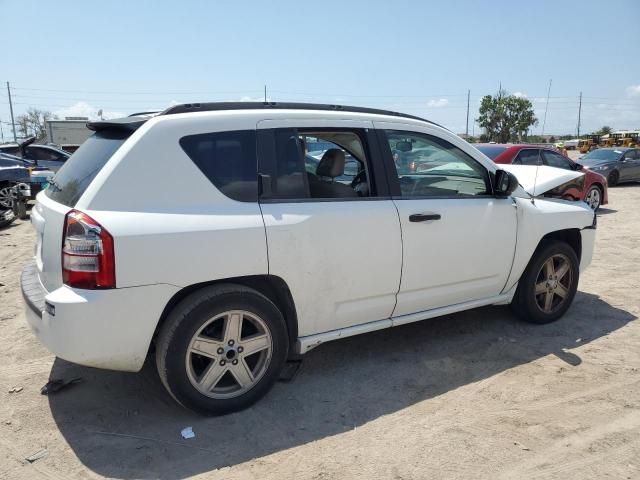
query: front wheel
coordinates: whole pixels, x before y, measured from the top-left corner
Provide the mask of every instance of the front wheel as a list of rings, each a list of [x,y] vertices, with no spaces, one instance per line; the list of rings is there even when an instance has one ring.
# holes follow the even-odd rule
[[[553,240],[543,243],[534,254],[520,280],[512,303],[512,307],[517,315],[522,319],[528,322],[540,324],[550,323],[560,318],[569,308],[575,296],[579,279],[579,262],[575,252],[567,243]]]
[[[618,171],[613,170],[608,176],[607,179],[608,186],[613,187],[615,187],[618,183],[619,179],[619,175]]]
[[[593,185],[589,190],[585,198],[585,201],[589,206],[592,210],[597,211],[601,205],[602,199],[602,193],[599,187]]]
[[[217,415],[233,412],[247,407],[265,395],[277,379],[288,353],[288,337],[283,316],[275,305],[267,298],[253,289],[236,285],[220,285],[197,291],[178,304],[169,315],[158,337],[156,353],[156,363],[161,380],[171,395],[184,406],[198,412]]]

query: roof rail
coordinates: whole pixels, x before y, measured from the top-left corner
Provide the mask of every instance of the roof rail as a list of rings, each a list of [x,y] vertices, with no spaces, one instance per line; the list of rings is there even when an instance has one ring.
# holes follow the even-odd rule
[[[440,125],[420,117],[415,116],[392,111],[362,107],[327,104],[322,104],[291,102],[211,102],[207,103],[192,103],[175,105],[170,107],[163,111],[160,115],[167,115],[185,113],[212,111],[261,109],[286,109],[309,110],[332,111],[340,111],[358,113],[375,114],[399,117],[421,121],[440,126]]]
[[[163,115],[211,111],[221,111],[263,109],[290,109],[324,111],[337,111],[383,115],[391,116],[421,121],[444,128],[440,125],[420,117],[392,111],[362,107],[325,104],[320,104],[289,102],[210,102],[208,103],[194,103],[174,105],[160,112],[139,112],[126,117],[109,120],[103,120],[88,122],[86,127],[94,131],[111,130],[121,130],[133,132],[148,120],[150,115],[156,114]]]

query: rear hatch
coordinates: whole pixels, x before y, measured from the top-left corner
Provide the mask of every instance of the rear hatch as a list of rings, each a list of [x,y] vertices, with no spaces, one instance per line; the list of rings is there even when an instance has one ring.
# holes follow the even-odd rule
[[[72,210],[98,173],[131,134],[132,130],[107,128],[108,129],[97,129],[96,133],[87,139],[69,159],[49,182],[49,186],[37,196],[37,201],[31,213],[31,221],[37,233],[36,262],[40,279],[46,290],[50,292],[62,286],[61,252],[64,223],[66,214]]]

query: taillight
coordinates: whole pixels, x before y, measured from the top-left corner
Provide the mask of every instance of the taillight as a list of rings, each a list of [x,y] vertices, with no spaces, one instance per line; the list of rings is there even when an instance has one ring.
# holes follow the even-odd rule
[[[72,209],[66,216],[63,233],[62,254],[62,270],[63,282],[69,286],[84,289],[100,289],[115,288],[115,262],[112,236],[98,223],[86,214]]]

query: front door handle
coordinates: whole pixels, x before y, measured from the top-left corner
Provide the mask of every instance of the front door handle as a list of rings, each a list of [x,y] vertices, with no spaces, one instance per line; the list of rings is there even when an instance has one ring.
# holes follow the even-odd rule
[[[437,220],[441,219],[441,215],[440,214],[430,213],[424,213],[420,214],[413,214],[409,216],[409,221],[412,222],[420,222],[433,220]]]

